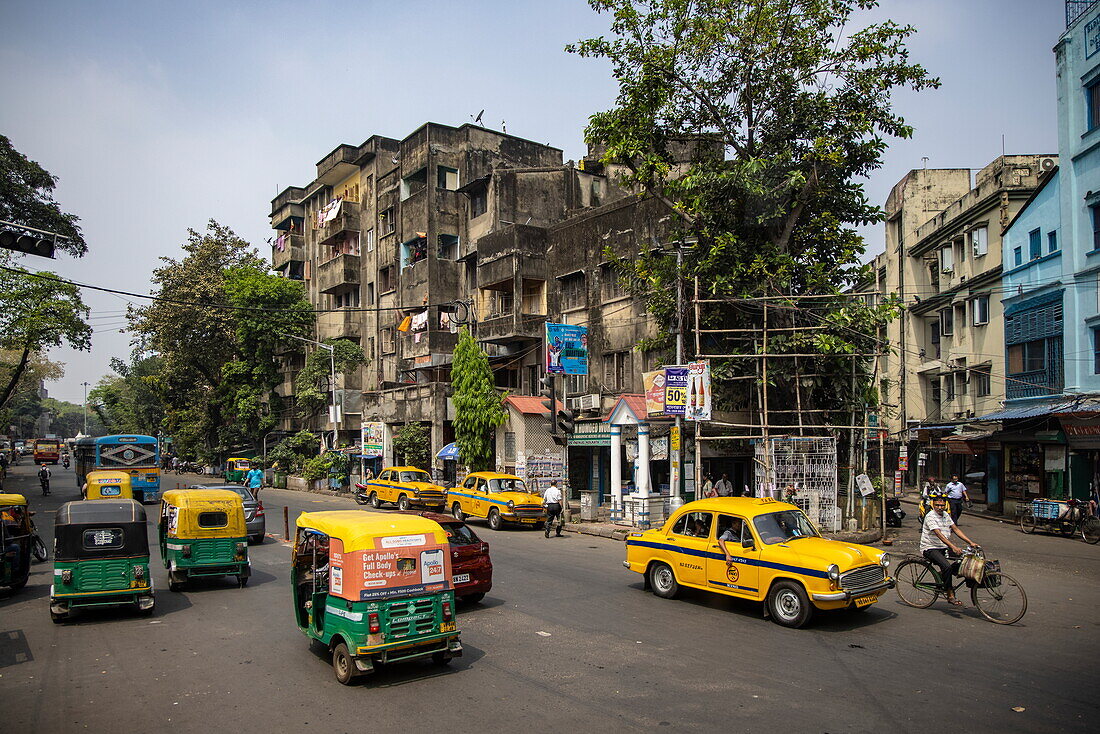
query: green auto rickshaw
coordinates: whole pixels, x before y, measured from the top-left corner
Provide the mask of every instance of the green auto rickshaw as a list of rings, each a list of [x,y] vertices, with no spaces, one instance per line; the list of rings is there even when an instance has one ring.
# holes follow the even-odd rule
[[[250,458],[236,457],[227,458],[224,476],[227,483],[244,483],[246,475],[250,470],[254,460]]]
[[[26,499],[22,494],[0,493],[0,587],[6,587],[15,592],[25,586],[29,578],[34,534]]]
[[[447,533],[438,523],[418,515],[382,515],[355,510],[305,513],[298,516],[291,575],[297,626],[308,637],[328,646],[337,680],[346,685],[378,664],[431,657],[436,664],[445,664],[462,653],[456,621],[450,549]]]
[[[235,491],[212,489],[187,489],[170,491],[163,494],[158,532],[159,542],[163,562],[169,573],[169,590],[180,591],[189,579],[200,577],[236,575],[239,587],[244,588],[251,573],[246,522],[242,498]]]
[[[59,623],[81,608],[131,605],[144,615],[151,615],[155,602],[149,566],[150,559],[146,514],[142,505],[131,499],[122,500],[74,501],[63,504],[56,513],[54,534],[55,550],[54,581],[51,587],[50,612],[54,622]]]

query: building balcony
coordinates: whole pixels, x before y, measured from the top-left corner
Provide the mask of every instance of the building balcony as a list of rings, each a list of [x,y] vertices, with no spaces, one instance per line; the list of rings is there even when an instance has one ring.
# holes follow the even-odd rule
[[[349,232],[360,232],[360,211],[357,203],[351,202],[346,202],[341,205],[340,212],[334,219],[316,228],[317,240],[320,245],[331,244],[333,240]]]
[[[284,204],[277,208],[273,208],[270,219],[272,228],[276,230],[285,231],[290,230],[292,226],[296,231],[302,232],[305,214],[304,204],[290,202]]]
[[[334,293],[360,284],[360,257],[357,255],[341,254],[330,260],[317,266],[313,275],[319,291],[323,293]]]
[[[327,156],[317,163],[317,179],[319,183],[330,186],[334,185],[346,179],[359,169],[355,162],[358,158],[358,146],[342,144],[335,149]]]
[[[282,233],[273,240],[272,251],[272,263],[274,269],[283,269],[291,261],[305,261],[305,245],[304,236],[299,234]]]
[[[1060,363],[1053,369],[1011,374],[1006,377],[1006,400],[1061,395],[1063,390],[1063,377]]]
[[[361,338],[363,331],[363,321],[367,315],[364,311],[341,310],[333,312],[319,314],[317,320],[317,328],[320,339],[337,338],[346,338],[357,340]]]
[[[546,316],[541,314],[528,314],[512,310],[505,313],[490,313],[478,323],[478,341],[503,344],[519,340],[542,340]]]

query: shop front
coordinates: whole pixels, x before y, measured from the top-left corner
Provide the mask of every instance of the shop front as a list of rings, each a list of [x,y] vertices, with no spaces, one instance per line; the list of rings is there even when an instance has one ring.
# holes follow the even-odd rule
[[[1069,450],[1069,457],[1067,495],[1080,500],[1087,500],[1091,489],[1098,480],[1100,473],[1100,412],[1064,412],[1057,415],[1066,439]]]

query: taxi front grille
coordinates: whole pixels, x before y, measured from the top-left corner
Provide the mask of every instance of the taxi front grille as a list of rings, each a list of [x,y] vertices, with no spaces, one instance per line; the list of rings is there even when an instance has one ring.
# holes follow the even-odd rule
[[[544,516],[544,511],[541,506],[533,505],[528,506],[515,506],[514,513],[517,517],[526,518],[536,518]]]
[[[417,497],[421,502],[442,503],[445,499],[445,494],[437,491],[421,491]]]
[[[841,589],[846,590],[856,590],[879,584],[885,580],[885,568],[880,565],[873,565],[855,569],[846,573],[841,576]]]
[[[130,588],[130,570],[134,561],[127,559],[87,562],[76,565],[74,591],[84,592],[117,590]]]
[[[399,638],[432,633],[435,629],[435,608],[434,599],[428,598],[390,603],[387,610],[387,617],[389,621],[388,632],[390,636]]]

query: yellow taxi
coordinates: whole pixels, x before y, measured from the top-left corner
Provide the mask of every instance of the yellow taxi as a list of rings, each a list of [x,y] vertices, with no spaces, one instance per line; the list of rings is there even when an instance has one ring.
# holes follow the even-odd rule
[[[476,472],[467,476],[462,485],[447,492],[447,502],[454,517],[459,520],[471,517],[486,518],[491,529],[500,530],[505,522],[539,526],[545,521],[545,512],[540,494],[528,490],[523,479],[513,475],[493,472]]]
[[[660,529],[630,533],[626,540],[626,567],[645,576],[646,587],[662,598],[674,598],[684,586],[766,603],[764,612],[780,625],[797,628],[807,624],[815,610],[866,609],[895,584],[890,575],[890,555],[871,547],[823,538],[799,507],[769,498],[743,498],[725,497],[689,502],[674,512]]]
[[[443,487],[433,483],[431,476],[427,471],[412,466],[389,467],[381,471],[377,477],[364,484],[357,484],[358,494],[363,495],[372,507],[379,508],[384,502],[394,504],[401,510],[420,508],[443,511],[446,503],[446,491]]]

